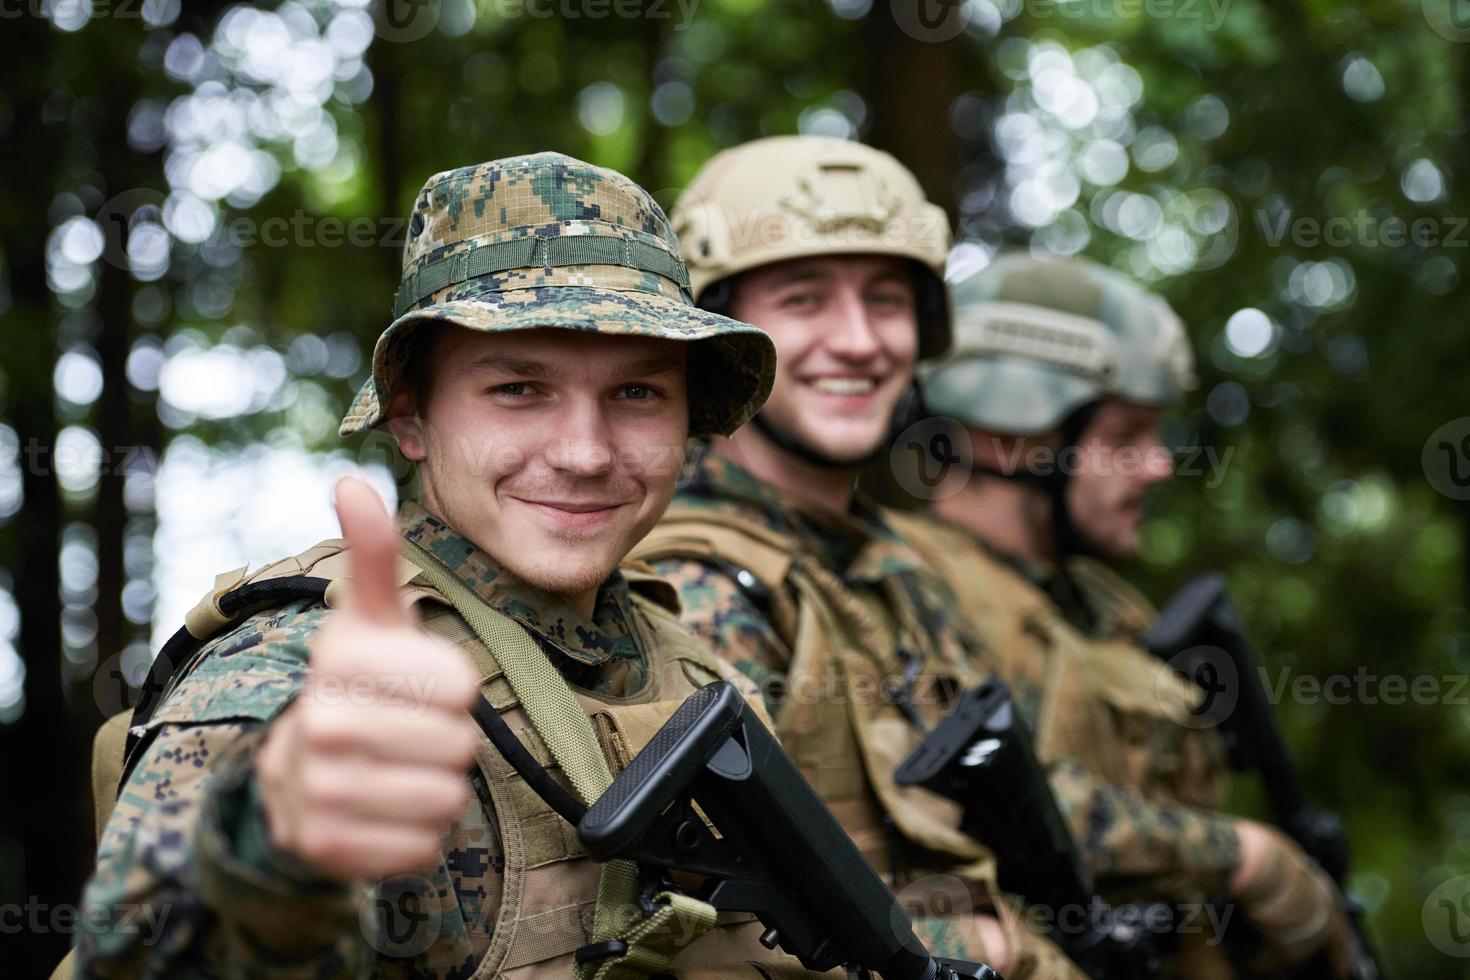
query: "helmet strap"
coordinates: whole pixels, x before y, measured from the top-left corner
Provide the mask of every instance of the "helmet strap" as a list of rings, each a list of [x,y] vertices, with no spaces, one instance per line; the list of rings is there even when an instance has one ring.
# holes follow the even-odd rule
[[[1061,464],[1070,451],[1075,456],[1080,454],[1080,438],[1092,420],[1100,403],[1095,401],[1077,408],[1064,419],[1059,427],[1061,438],[1056,454],[1056,465],[1048,472],[1039,473],[1024,469],[1008,472],[986,465],[974,464],[974,472],[988,477],[1006,480],[1038,488],[1047,494],[1051,523],[1051,536],[1057,564],[1062,567],[1068,558],[1076,556],[1095,556],[1098,550],[1076,524],[1067,500],[1067,493],[1073,477]]]
[[[1063,456],[1070,450],[1080,459],[1081,437],[1097,412],[1100,402],[1094,401],[1075,409],[1063,422],[1061,429],[1062,436],[1055,473],[1056,477],[1050,490],[1054,545],[1059,568],[1071,557],[1096,557],[1097,549],[1076,523],[1067,499],[1067,491],[1074,475],[1067,473],[1060,464]]]
[[[835,470],[859,470],[880,459],[898,437],[912,422],[919,409],[920,398],[917,384],[912,379],[898,401],[891,416],[887,433],[868,454],[855,459],[834,457],[817,449],[790,433],[777,428],[766,416],[766,412],[758,412],[750,422],[766,439],[786,453],[820,468]]]

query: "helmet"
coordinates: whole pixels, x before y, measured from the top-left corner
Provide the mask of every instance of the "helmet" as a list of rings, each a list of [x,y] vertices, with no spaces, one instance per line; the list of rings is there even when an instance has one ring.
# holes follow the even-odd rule
[[[775,374],[775,346],[761,329],[696,308],[676,238],[662,210],[648,193],[623,175],[558,153],[538,153],[447,171],[431,177],[418,196],[410,221],[392,322],[376,341],[370,375],[338,430],[343,436],[379,425],[413,348],[410,340],[421,325],[442,321],[485,333],[551,327],[620,335],[657,337],[689,342],[690,435],[729,434],[750,418],[769,395]]]
[[[1143,405],[1172,406],[1195,384],[1192,355],[1181,321],[1166,302],[1113,270],[1088,260],[1011,254],[951,286],[956,315],[955,343],[947,358],[920,368],[925,403],[931,414],[952,417],[968,425],[1003,434],[1033,436],[1056,430],[1074,411],[1107,395]]]
[[[929,310],[920,320],[920,357],[937,357],[950,345],[950,314],[942,280],[950,241],[948,221],[943,209],[927,201],[913,174],[887,153],[852,141],[824,137],[786,136],[755,140],[720,153],[706,163],[676,203],[672,217],[690,273],[691,289],[697,302],[710,285],[741,272],[788,259],[837,254],[891,255],[912,260],[923,270],[920,303]]]

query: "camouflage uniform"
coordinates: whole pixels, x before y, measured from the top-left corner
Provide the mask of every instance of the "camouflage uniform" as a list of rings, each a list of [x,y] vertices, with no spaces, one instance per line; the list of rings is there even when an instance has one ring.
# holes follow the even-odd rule
[[[1192,716],[1202,693],[1148,653],[1139,640],[1157,614],[1140,595],[1098,561],[1069,557],[1063,569],[1002,555],[971,531],[928,514],[892,514],[889,520],[956,592],[970,626],[992,652],[997,669],[1015,690],[1082,856],[1107,899],[1173,902],[1195,909],[1223,895],[1240,858],[1234,819],[1217,812],[1225,797],[1224,750],[1216,731],[1202,729]],[[986,434],[1052,439],[1062,447],[1074,446],[1089,407],[1105,397],[1161,408],[1177,403],[1193,382],[1193,358],[1181,322],[1163,300],[1093,262],[1018,254],[1006,256],[951,286],[956,312],[956,343],[945,358],[920,367],[925,402],[933,415]],[[1063,553],[1078,545],[1066,497],[1066,471],[1003,473],[983,468],[970,479],[1022,480],[1051,505],[1051,534]],[[1173,967],[1198,980],[1229,974],[1215,938],[1200,921],[1185,921]],[[962,431],[950,440],[970,446],[970,433]]]
[[[506,857],[496,816],[495,789],[479,769],[468,776],[475,793],[444,838],[441,859],[422,876],[404,875],[367,889],[324,880],[271,848],[259,793],[252,776],[253,755],[272,721],[300,691],[307,678],[308,644],[331,610],[324,604],[302,601],[253,616],[209,644],[151,721],[155,739],[125,787],[100,844],[97,873],[88,884],[83,902],[109,908],[147,906],[164,912],[156,945],[118,923],[106,933],[82,932],[85,971],[96,976],[211,975],[226,961],[248,976],[363,976],[449,979],[470,976],[490,951],[501,904]],[[537,639],[573,687],[607,700],[632,698],[649,685],[650,653],[677,642],[680,632],[667,618],[635,607],[674,599],[665,584],[634,574],[639,600],[620,571],[599,587],[595,616],[588,618],[509,575],[488,555],[414,503],[405,503],[398,519],[401,533],[440,559],[485,602],[519,622]],[[477,642],[455,615],[427,605],[424,627],[466,648]],[[570,827],[563,826],[554,837],[540,839],[531,866],[582,852]],[[504,680],[487,676],[484,687],[493,702],[505,699]],[[708,657],[701,682],[732,676]],[[334,542],[287,563],[308,565]]]
[[[937,955],[984,959],[968,910],[996,910],[1012,938],[1015,959],[1009,975],[1052,977],[1077,976],[1058,953],[1019,922],[1009,901],[998,901],[989,851],[957,831],[959,809],[922,789],[896,787],[892,770],[923,735],[916,722],[931,727],[949,711],[958,695],[984,678],[975,666],[980,651],[954,614],[955,599],[873,509],[859,501],[848,514],[826,511],[757,478],[723,456],[708,452],[695,459],[665,519],[634,552],[679,589],[685,624],[706,644],[759,686],[788,751],[877,869],[886,873],[915,918],[915,928]],[[793,556],[785,579],[749,565],[757,550],[754,534]],[[823,671],[813,671],[812,630],[823,631],[825,641],[864,653],[830,660]],[[744,528],[726,542],[746,545],[738,550],[708,544],[727,520]],[[813,606],[838,605],[843,624],[814,618]]]
[[[1190,902],[1221,893],[1240,856],[1232,818],[1215,812],[1225,801],[1225,762],[1222,746],[1213,732],[1190,727],[1186,719],[1199,694],[1173,677],[1141,646],[1140,637],[1153,620],[1153,611],[1138,593],[1095,560],[1073,559],[1066,572],[1001,555],[966,530],[928,515],[890,514],[889,520],[954,590],[971,628],[982,638],[1036,733],[1036,749],[1050,768],[1057,798],[1069,820],[1082,857],[1115,899],[1165,894]]]
[[[477,751],[470,801],[446,834],[435,867],[367,886],[328,881],[272,846],[253,764],[271,723],[308,683],[309,646],[341,594],[348,568],[342,541],[329,541],[254,573],[226,573],[187,619],[188,633],[205,644],[188,660],[148,725],[142,753],[101,836],[97,871],[86,887],[87,906],[117,910],[105,930],[80,932],[78,964],[81,976],[466,977],[569,975],[573,950],[591,941],[601,865],[587,857],[574,832],[484,740]],[[412,352],[414,332],[435,321],[486,332],[552,327],[689,341],[690,433],[727,433],[750,417],[771,389],[775,349],[761,330],[693,308],[672,231],[656,202],[627,178],[557,154],[537,154],[447,172],[431,178],[416,201],[393,322],[377,342],[371,374],[342,425],[343,436],[379,425]],[[398,519],[404,542],[470,590],[463,601],[441,595],[409,560],[399,563],[399,592],[423,611],[422,627],[463,649],[480,671],[482,693],[539,764],[566,781],[497,661],[452,602],[482,602],[523,626],[562,675],[591,719],[610,770],[620,770],[688,693],[713,680],[735,677],[754,696],[754,688],[698,645],[677,623],[675,593],[643,571],[616,571],[600,586],[591,619],[511,576],[496,559],[414,503],[405,503]],[[795,972],[793,959],[761,948],[754,919],[736,917],[679,949],[671,965],[730,976]],[[295,601],[233,621],[220,611],[218,596],[244,583],[304,575],[330,580],[323,602]],[[157,936],[136,930],[139,909],[161,929]]]
[[[840,514],[767,484],[723,457],[711,455],[697,462],[674,504],[638,550],[680,586],[686,622],[719,653],[762,686],[786,749],[866,857],[889,877],[916,920],[916,930],[940,954],[985,961],[975,910],[996,907],[1013,956],[1007,974],[1015,978],[1076,976],[1074,969],[1051,945],[1030,932],[994,890],[994,861],[989,848],[959,830],[960,807],[920,788],[897,786],[893,771],[965,690],[981,679],[974,648],[952,619],[953,599],[861,500]],[[727,309],[736,277],[774,264],[842,256],[880,256],[897,261],[911,273],[917,358],[939,357],[951,342],[951,308],[943,277],[951,237],[944,209],[927,199],[915,176],[891,155],[850,140],[777,135],[730,148],[708,160],[684,190],[672,214],[696,301],[709,310]],[[836,471],[856,469],[805,442],[775,419],[755,415],[750,429],[792,459]]]

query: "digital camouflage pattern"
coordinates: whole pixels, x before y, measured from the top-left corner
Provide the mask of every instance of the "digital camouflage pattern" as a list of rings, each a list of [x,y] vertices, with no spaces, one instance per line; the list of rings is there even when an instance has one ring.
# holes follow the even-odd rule
[[[538,153],[447,171],[431,177],[416,198],[403,257],[403,278],[392,322],[375,345],[371,377],[360,391],[340,427],[343,436],[381,424],[384,410],[413,352],[413,333],[427,323],[442,322],[488,333],[546,327],[689,341],[690,434],[728,434],[751,417],[769,393],[774,378],[775,350],[763,330],[694,307],[676,237],[663,211],[647,192],[619,173],[555,153]]]
[[[759,478],[729,460],[701,447],[673,499],[676,507],[706,508],[744,517],[790,538],[793,547],[812,555],[854,589],[902,597],[891,612],[915,653],[925,653],[942,663],[962,663],[978,661],[980,652],[958,625],[952,600],[937,579],[923,572],[921,560],[905,542],[887,528],[877,511],[859,500],[849,514],[823,511]],[[653,568],[678,589],[684,623],[715,652],[758,685],[774,718],[779,706],[795,637],[783,634],[732,576],[736,571],[689,560],[653,560]]]
[[[1174,696],[1167,668],[1141,649],[1139,638],[1155,616],[1143,597],[1106,568],[1085,558],[1073,561],[1066,572],[997,554],[971,532],[927,514],[894,514],[888,520],[953,588],[971,626],[994,652],[996,666],[1016,693],[1017,705],[1037,732],[1037,748],[1048,768],[1058,801],[1068,819],[1082,857],[1111,897],[1165,897],[1186,902],[1221,894],[1240,857],[1233,818],[1217,812],[1224,798],[1224,752],[1217,735],[1168,716],[1165,699]],[[1148,660],[1149,670],[1123,676],[1107,660],[1121,656],[1119,646],[1128,646]],[[1081,763],[1067,747],[1109,758],[1107,767]],[[1066,666],[1081,659],[1081,671]]]
[[[198,663],[153,716],[158,734],[124,788],[100,842],[96,873],[86,886],[85,904],[129,912],[104,931],[80,931],[81,975],[101,977],[216,976],[225,962],[235,977],[375,977],[451,980],[470,977],[488,947],[500,899],[504,857],[488,787],[478,769],[468,776],[476,792],[444,838],[441,861],[421,876],[403,875],[368,889],[325,881],[271,850],[263,807],[251,775],[253,755],[270,721],[285,708],[307,680],[308,644],[330,612],[324,605],[301,601],[252,616],[205,646]],[[631,628],[629,584],[618,571],[600,588],[592,620],[530,588],[448,526],[409,501],[400,511],[399,530],[452,568],[482,599],[528,628],[573,684],[613,698],[635,692],[643,685],[650,659]]]
[[[700,447],[671,506],[681,527],[701,512],[744,519],[782,538],[794,552],[812,558],[861,603],[861,609],[843,609],[841,616],[884,610],[866,625],[915,657],[907,662],[896,648],[889,662],[878,666],[880,699],[894,705],[893,687],[909,690],[911,709],[927,729],[944,717],[961,691],[982,679],[984,652],[957,616],[954,597],[907,544],[887,527],[880,512],[859,499],[847,514],[825,510],[760,479],[728,459]],[[810,699],[857,697],[857,692],[797,661],[816,655],[812,647],[797,648],[799,614],[777,611],[803,602],[797,590],[766,598],[753,591],[738,553],[718,563],[679,555],[676,543],[660,544],[655,531],[647,555],[650,564],[679,590],[683,623],[719,655],[760,687],[769,713],[780,723],[788,697],[800,706]],[[990,911],[999,916],[1014,958],[1006,976],[1027,980],[1081,980],[1081,973],[1047,940],[1036,934],[995,889],[989,857],[968,865],[905,836],[889,810],[886,859],[869,856],[890,881],[913,918],[916,933],[936,955],[972,960],[985,958],[973,921],[973,912]],[[832,761],[839,771],[803,769],[834,812],[856,817],[856,824],[839,815],[856,842],[867,839],[860,811],[852,809],[851,787],[856,779],[872,801],[884,796],[872,783],[863,754],[881,754],[878,745],[853,743],[851,755]],[[805,768],[812,758],[801,745],[844,744],[828,731],[782,731],[789,750]],[[817,690],[793,689],[794,684],[815,680]],[[947,829],[956,835],[957,811]]]

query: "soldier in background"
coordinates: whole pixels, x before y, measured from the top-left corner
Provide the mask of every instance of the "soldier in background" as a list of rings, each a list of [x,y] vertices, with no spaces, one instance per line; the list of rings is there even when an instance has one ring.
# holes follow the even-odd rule
[[[954,439],[973,468],[966,483],[934,501],[929,517],[892,514],[891,521],[954,589],[965,616],[993,653],[1029,721],[1084,859],[1110,900],[1168,900],[1198,907],[1213,897],[1234,903],[1264,940],[1249,964],[1231,966],[1204,917],[1185,915],[1173,964],[1186,977],[1232,976],[1239,969],[1280,976],[1328,949],[1339,972],[1345,928],[1329,878],[1284,835],[1262,824],[1220,813],[1225,795],[1223,748],[1216,733],[1191,722],[1201,692],[1147,653],[1139,639],[1157,616],[1151,605],[1109,567],[1134,556],[1146,492],[1173,474],[1172,454],[1158,441],[1161,413],[1193,385],[1192,358],[1181,323],[1164,301],[1096,263],[1009,255],[953,286],[957,339],[948,356],[922,370],[923,398],[930,413],[962,424]]]
[[[983,844],[958,832],[959,808],[926,790],[896,786],[892,771],[964,690],[979,680],[974,647],[954,615],[954,600],[873,509],[854,497],[854,482],[863,463],[887,446],[894,419],[904,416],[915,360],[940,355],[949,343],[949,310],[941,278],[950,239],[945,214],[926,200],[912,175],[888,154],[844,140],[778,136],[742,145],[711,159],[688,187],[672,215],[699,305],[757,324],[772,335],[779,354],[776,387],[763,412],[729,439],[717,439],[698,456],[665,518],[636,552],[679,587],[685,622],[720,655],[761,686],[785,747],[875,867],[888,875],[915,917],[916,930],[937,954],[992,963],[1013,980],[1080,976],[1055,948],[1028,930],[1004,902],[994,916],[993,859]]]
[[[687,435],[732,432],[757,409],[772,385],[775,351],[760,330],[692,308],[684,268],[662,209],[627,177],[556,154],[533,154],[442,173],[428,180],[414,206],[393,322],[376,344],[372,375],[340,428],[343,436],[388,423],[422,483],[421,500],[404,502],[394,529],[371,490],[356,480],[338,484],[337,509],[347,540],[327,541],[255,573],[227,572],[187,619],[197,649],[150,720],[101,844],[85,903],[123,916],[105,931],[80,933],[83,976],[417,977],[628,977],[689,968],[755,978],[793,970],[796,961],[760,947],[758,922],[715,924],[713,908],[672,894],[644,937],[637,883],[590,859],[569,826],[477,730],[465,711],[483,695],[537,762],[555,771],[588,803],[691,691],[734,674],[679,627],[668,586],[618,564],[665,508],[675,488]],[[255,596],[286,581],[316,595],[223,614],[219,597],[249,583]],[[596,942],[598,956],[574,966],[574,952]]]

